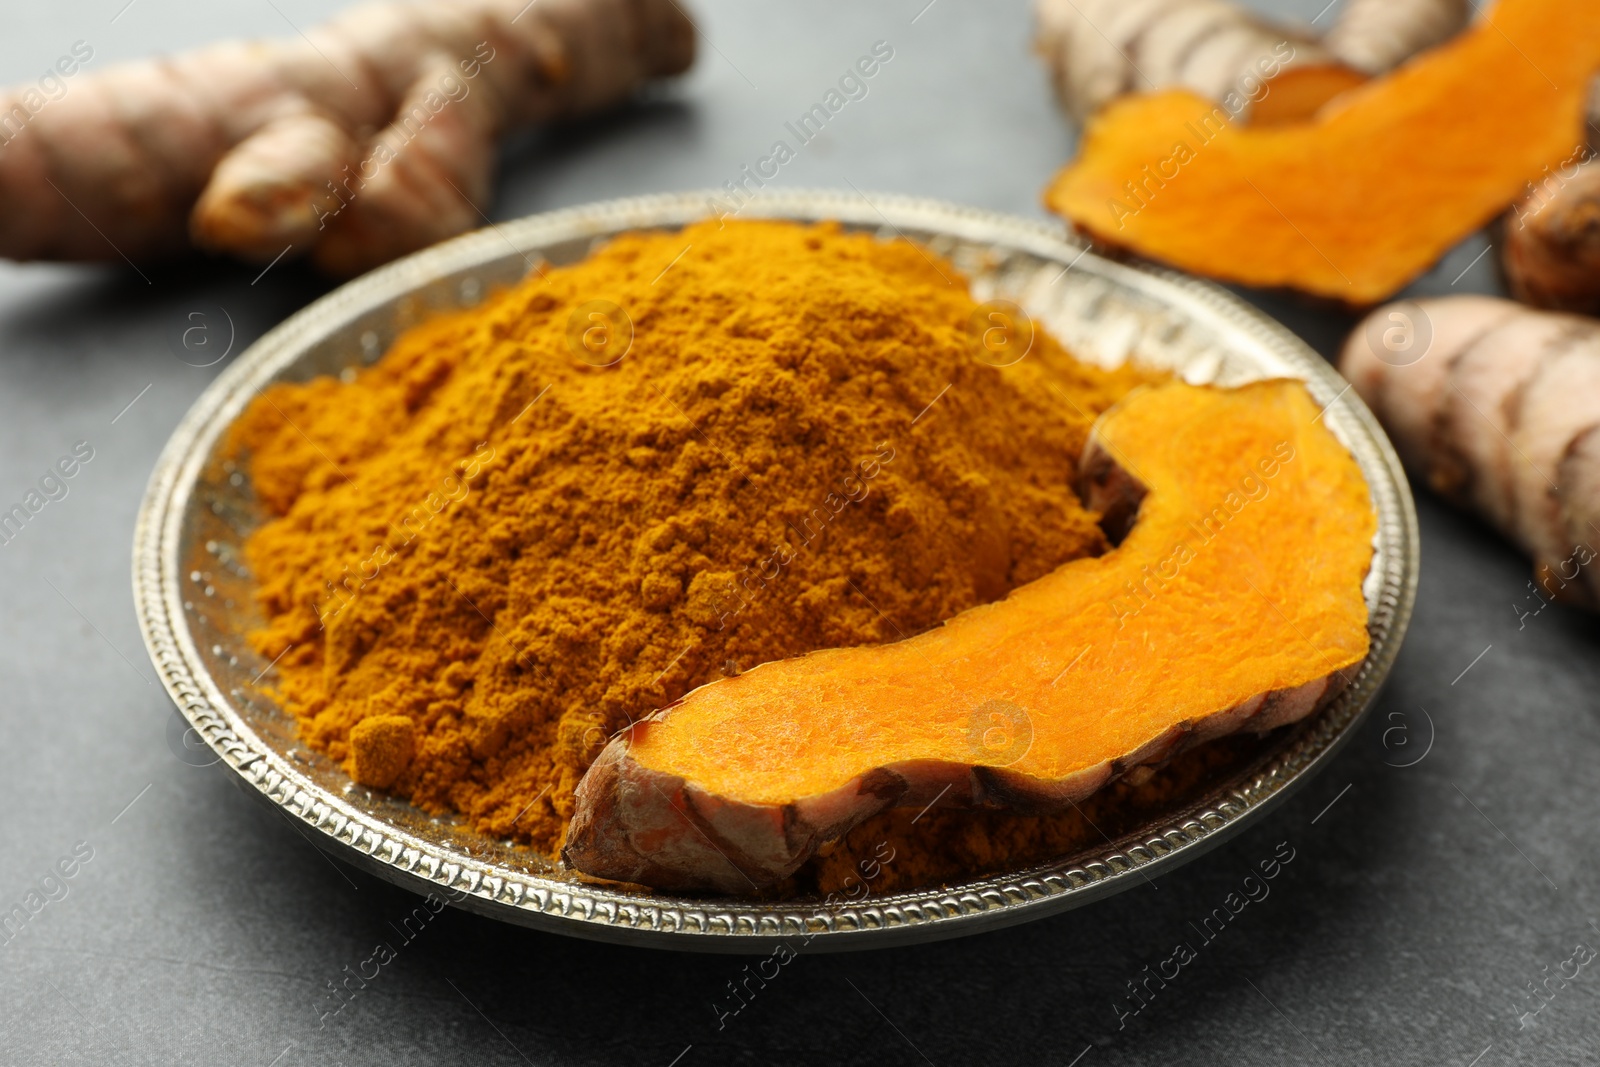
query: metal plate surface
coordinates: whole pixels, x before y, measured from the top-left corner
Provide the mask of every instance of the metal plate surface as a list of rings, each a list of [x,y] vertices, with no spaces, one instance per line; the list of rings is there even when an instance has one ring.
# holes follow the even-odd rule
[[[675,228],[708,214],[712,193],[680,193],[599,203],[500,224],[415,254],[345,285],[287,320],[240,356],[198,401],[174,432],[152,476],[134,534],[134,593],[144,639],[164,684],[186,719],[249,793],[282,810],[308,838],[337,857],[414,891],[446,893],[458,906],[505,921],[594,939],[675,949],[767,953],[777,937],[803,936],[808,951],[849,950],[959,936],[1036,919],[1118,892],[1194,858],[1257,819],[1328,762],[1369,708],[1396,655],[1414,602],[1418,567],[1418,531],[1412,501],[1397,458],[1372,416],[1324,360],[1282,327],[1216,286],[1174,273],[1101,259],[1051,224],[918,199],[826,191],[796,191],[752,200],[739,216],[839,221],[848,228],[912,238],[945,255],[968,275],[979,298],[1013,300],[1081,357],[1112,365],[1130,358],[1173,369],[1189,381],[1231,384],[1274,375],[1302,378],[1365,474],[1379,519],[1374,565],[1365,588],[1371,615],[1372,650],[1349,688],[1319,714],[1275,734],[1260,756],[1214,785],[1206,795],[1111,842],[1037,866],[933,889],[869,895],[857,902],[748,902],[596,887],[530,853],[353,784],[337,764],[299,743],[293,720],[256,686],[271,669],[245,639],[260,622],[239,547],[263,517],[244,476],[220,450],[229,426],[258,391],[277,381],[299,381],[371,363],[399,333],[434,312],[474,304],[494,287],[512,284],[540,261],[574,263],[613,234],[636,228]]]

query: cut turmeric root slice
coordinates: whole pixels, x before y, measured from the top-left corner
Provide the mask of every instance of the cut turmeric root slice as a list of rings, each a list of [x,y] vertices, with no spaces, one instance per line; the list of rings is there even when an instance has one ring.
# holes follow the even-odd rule
[[[1443,253],[1501,212],[1549,167],[1556,168],[1585,140],[1585,104],[1591,77],[1600,66],[1600,7],[1591,0],[1502,0],[1488,16],[1452,40],[1392,73],[1346,93],[1303,124],[1242,127],[1211,103],[1181,90],[1128,98],[1111,105],[1088,127],[1079,158],[1060,173],[1046,194],[1047,205],[1099,239],[1201,274],[1253,286],[1290,287],[1360,306],[1386,298],[1433,264]]]
[[[1370,565],[1376,521],[1366,485],[1354,460],[1320,422],[1317,408],[1299,382],[1269,381],[1230,390],[1171,383],[1136,391],[1102,418],[1082,459],[1083,490],[1110,527],[1131,527],[1121,545],[1103,557],[1073,561],[999,602],[965,612],[932,631],[889,645],[824,651],[767,665],[702,687],[612,741],[582,781],[564,855],[571,866],[590,875],[664,888],[756,893],[786,878],[820,846],[889,806],[995,806],[1042,812],[1082,799],[1133,768],[1160,763],[1192,744],[1241,730],[1264,731],[1305,717],[1338,689],[1369,647],[1363,582]]]

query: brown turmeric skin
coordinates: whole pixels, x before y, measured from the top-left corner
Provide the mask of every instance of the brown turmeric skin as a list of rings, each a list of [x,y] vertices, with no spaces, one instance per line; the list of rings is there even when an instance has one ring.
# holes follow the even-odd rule
[[[482,306],[415,327],[349,385],[327,378],[268,389],[243,415],[233,434],[268,519],[246,544],[264,622],[253,640],[306,741],[370,786],[388,789],[432,813],[459,813],[477,830],[552,853],[562,842],[578,779],[615,732],[710,680],[815,649],[898,641],[1108,545],[1070,488],[1092,420],[1142,378],[1134,371],[1104,372],[1075,362],[1040,330],[1023,360],[979,358],[974,302],[956,269],[914,244],[785,223],[731,221],[618,238],[577,266],[540,271]]]
[[[838,899],[855,901],[918,888],[955,883],[1054,862],[1091,848],[1100,849],[1201,798],[1232,776],[1242,773],[1269,743],[1253,733],[1242,733],[1220,738],[1183,753],[1148,778],[1129,776],[1061,812],[1030,816],[1006,810],[976,810],[892,808],[860,824],[835,843],[819,851],[786,887],[791,893],[832,894]]]
[[[1566,162],[1531,189],[1506,217],[1500,243],[1505,280],[1511,296],[1520,302],[1541,308],[1593,316],[1600,313],[1600,171],[1593,166],[1597,157],[1592,147],[1580,144]]]

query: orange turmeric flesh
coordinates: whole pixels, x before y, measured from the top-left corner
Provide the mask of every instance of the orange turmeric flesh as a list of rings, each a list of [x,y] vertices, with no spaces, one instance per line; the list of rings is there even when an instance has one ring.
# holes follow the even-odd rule
[[[1044,196],[1049,207],[1095,237],[1196,273],[1252,286],[1289,287],[1359,306],[1386,298],[1432,265],[1447,250],[1494,218],[1549,168],[1560,166],[1585,139],[1585,106],[1590,79],[1600,65],[1600,5],[1592,0],[1501,0],[1486,17],[1457,37],[1391,74],[1350,91],[1303,123],[1242,127],[1213,103],[1179,90],[1126,98],[1110,106],[1087,128],[1079,158],[1062,170]]]
[[[1307,121],[1337,96],[1367,82],[1367,76],[1346,67],[1330,63],[1288,68],[1267,82],[1268,93],[1253,104],[1248,114],[1248,125],[1259,127]]]
[[[785,877],[817,847],[891,805],[982,805],[1041,811],[1089,796],[1131,767],[1162,762],[1188,744],[1245,729],[1262,730],[1308,715],[1368,653],[1367,611],[1362,589],[1377,524],[1365,482],[1353,458],[1320,422],[1318,409],[1299,382],[1268,381],[1230,390],[1171,383],[1138,390],[1104,415],[1085,454],[1084,472],[1097,484],[1089,498],[1109,516],[1138,513],[1123,544],[1102,557],[1073,560],[997,602],[966,611],[940,627],[896,644],[825,651],[770,664],[702,687],[611,743],[583,782],[566,852],[569,862],[590,874],[668,887],[750,892]]]

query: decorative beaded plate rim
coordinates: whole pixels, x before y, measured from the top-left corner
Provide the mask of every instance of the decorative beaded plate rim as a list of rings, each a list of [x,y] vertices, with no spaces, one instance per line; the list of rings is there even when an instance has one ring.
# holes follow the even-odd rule
[[[133,558],[134,594],[143,637],[162,682],[189,724],[252,795],[280,809],[326,852],[418,893],[447,891],[456,906],[512,923],[611,942],[700,951],[768,953],[778,937],[803,937],[808,951],[848,950],[948,938],[1037,919],[1113,894],[1193,859],[1254,822],[1327,764],[1369,709],[1396,656],[1415,599],[1419,534],[1412,500],[1395,453],[1370,413],[1326,362],[1282,326],[1215,285],[1170,271],[1107,261],[1053,224],[924,199],[841,191],[801,190],[761,196],[739,208],[740,216],[839,221],[847,227],[913,237],[955,257],[980,290],[1012,295],[1066,343],[1109,361],[1130,353],[1166,360],[1192,381],[1288,374],[1302,379],[1366,475],[1379,521],[1374,567],[1367,584],[1373,646],[1353,681],[1329,707],[1292,728],[1245,770],[1192,804],[1163,815],[1121,839],[1045,865],[936,888],[868,895],[859,901],[748,901],[696,898],[583,883],[570,873],[507,860],[507,850],[463,848],[459,834],[432,833],[425,818],[396,819],[314,779],[298,750],[273,743],[206,665],[183,584],[188,525],[203,471],[235,417],[261,388],[294,372],[316,346],[386,314],[398,332],[416,312],[393,310],[450,282],[457,303],[473,303],[492,284],[505,284],[555,247],[595,241],[635,228],[675,228],[711,213],[720,192],[673,193],[601,202],[491,226],[407,257],[343,285],[283,322],[238,357],[191,407],[158,460],[137,520]],[[377,355],[370,331],[360,334],[368,361]],[[1134,309],[1118,318],[1107,307]]]

